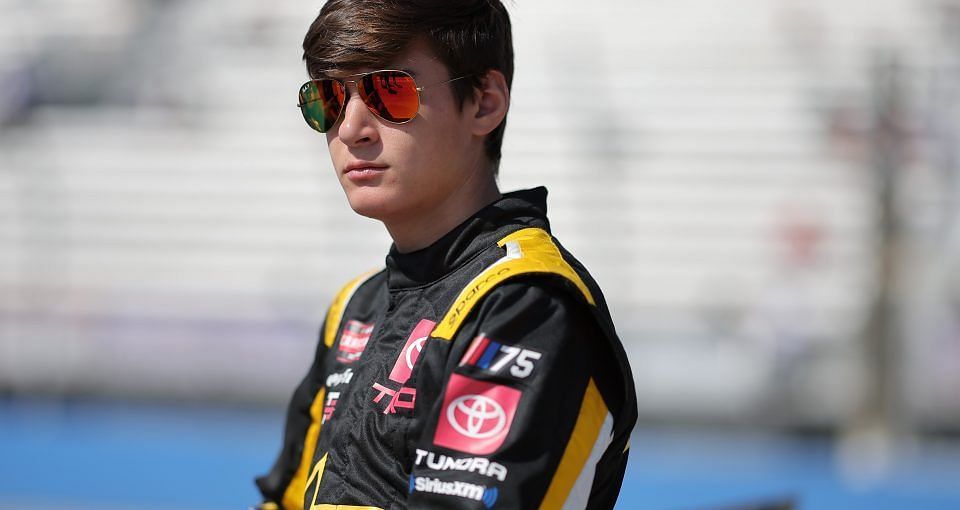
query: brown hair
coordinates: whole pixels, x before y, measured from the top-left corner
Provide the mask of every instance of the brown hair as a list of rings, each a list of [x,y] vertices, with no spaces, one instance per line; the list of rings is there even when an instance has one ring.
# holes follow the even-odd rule
[[[303,43],[303,56],[309,76],[316,78],[332,73],[384,66],[400,54],[416,39],[422,38],[443,62],[452,77],[469,76],[450,83],[461,109],[466,98],[471,96],[489,69],[504,73],[508,88],[513,83],[513,51],[510,20],[507,12],[500,0],[329,0],[309,28]],[[501,156],[501,148],[506,122],[506,118],[485,140],[485,153],[496,166]]]

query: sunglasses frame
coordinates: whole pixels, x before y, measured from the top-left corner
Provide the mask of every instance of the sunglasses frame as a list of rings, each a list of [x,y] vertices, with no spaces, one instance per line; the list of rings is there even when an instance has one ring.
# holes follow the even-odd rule
[[[449,83],[472,76],[465,75],[438,82],[420,86],[416,85],[416,79],[410,71],[397,69],[382,69],[367,72],[348,75],[342,78],[321,78],[308,80],[301,85],[299,91],[309,84],[324,80],[331,80],[339,83],[343,88],[345,98],[336,118],[327,131],[319,131],[307,122],[309,126],[315,131],[323,133],[329,132],[340,120],[351,97],[347,84],[354,83],[357,88],[357,96],[360,96],[360,81],[367,76],[378,73],[389,72],[399,73],[409,77],[414,84],[417,95],[417,112],[409,119],[402,121],[392,121],[384,118],[361,97],[360,98],[366,108],[378,119],[391,124],[400,125],[413,121],[419,114],[419,110],[422,103],[420,95],[425,89]],[[318,99],[297,104],[297,108],[301,109],[306,105],[322,99]]]

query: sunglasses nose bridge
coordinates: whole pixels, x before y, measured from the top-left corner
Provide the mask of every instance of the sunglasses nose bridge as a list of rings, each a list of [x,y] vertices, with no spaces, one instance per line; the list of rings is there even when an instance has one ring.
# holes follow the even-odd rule
[[[351,125],[355,126],[364,125],[370,122],[371,117],[379,117],[374,108],[368,104],[367,100],[361,92],[361,85],[360,80],[356,79],[345,80],[340,80],[344,91],[344,100],[341,112],[339,118],[343,121],[344,125]],[[351,101],[352,97],[358,99],[360,104],[351,106],[356,101]],[[351,108],[359,108],[360,112],[351,112]],[[363,118],[356,118],[358,114]]]
[[[344,103],[344,108],[351,97],[355,95],[359,95],[359,83],[355,80],[339,80],[343,90],[345,98]]]
[[[358,97],[363,104],[369,109],[375,113],[374,109],[368,104],[366,95],[361,88],[361,81],[363,77],[357,79],[341,80],[341,83],[343,87],[345,98],[343,107],[346,109],[347,104],[352,97]]]

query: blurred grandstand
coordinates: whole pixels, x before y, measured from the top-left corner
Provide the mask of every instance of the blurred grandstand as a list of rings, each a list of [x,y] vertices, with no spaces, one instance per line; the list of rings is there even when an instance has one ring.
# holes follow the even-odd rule
[[[658,424],[839,432],[853,445],[960,432],[960,83],[960,2],[953,0],[840,1],[740,0],[736,2],[603,0],[592,2],[522,0],[512,6],[518,67],[501,171],[502,189],[547,185],[555,234],[591,269],[604,289],[635,370],[643,427]],[[381,226],[352,214],[330,169],[323,138],[304,127],[293,94],[305,76],[298,49],[321,1],[0,0],[0,389],[13,397],[111,397],[282,405],[308,365],[323,311],[334,290],[352,275],[382,264],[389,240]]]

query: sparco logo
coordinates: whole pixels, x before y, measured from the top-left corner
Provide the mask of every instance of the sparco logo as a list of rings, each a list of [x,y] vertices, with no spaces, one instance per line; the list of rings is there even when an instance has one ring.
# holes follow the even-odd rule
[[[461,396],[452,401],[446,410],[448,421],[455,430],[464,436],[475,439],[485,439],[499,434],[506,424],[506,415],[501,405],[495,400],[483,395],[470,394]]]
[[[410,481],[409,492],[425,492],[444,495],[457,496],[482,502],[487,508],[492,508],[495,504],[498,498],[499,492],[497,488],[487,488],[486,486],[457,481],[447,482],[435,478],[425,477],[417,477],[411,476]]]
[[[454,308],[454,313],[451,314],[447,322],[449,326],[455,325],[468,303],[474,299],[480,291],[489,285],[493,281],[501,277],[512,270],[508,267],[504,267],[495,273],[489,275],[475,284],[466,294],[463,298]]]
[[[352,369],[349,368],[344,371],[339,373],[335,373],[328,376],[326,380],[326,387],[333,387],[337,386],[341,384],[349,384],[352,378],[353,374]]]
[[[452,470],[472,472],[490,477],[494,477],[501,481],[505,481],[508,471],[506,467],[499,463],[491,461],[482,457],[473,457],[457,458],[420,449],[416,449],[416,456],[415,465],[419,466],[424,465],[430,469],[438,471]]]

